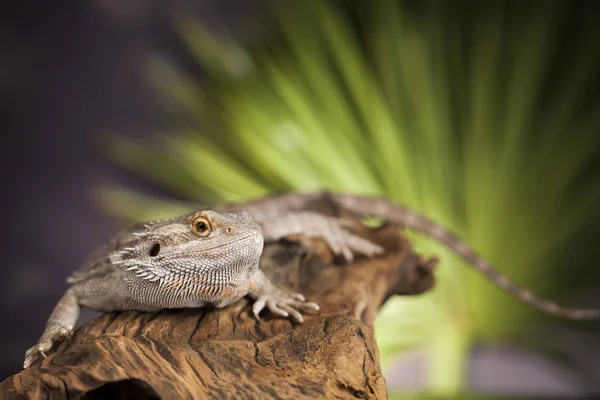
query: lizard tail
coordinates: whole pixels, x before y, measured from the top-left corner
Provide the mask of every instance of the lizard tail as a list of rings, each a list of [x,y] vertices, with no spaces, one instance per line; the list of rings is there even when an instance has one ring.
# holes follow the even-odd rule
[[[490,280],[494,284],[525,303],[549,314],[566,318],[582,320],[600,318],[600,309],[588,309],[568,308],[547,300],[540,298],[528,290],[521,288],[504,275],[496,271],[494,267],[474,251],[463,241],[454,234],[443,227],[420,214],[408,208],[393,203],[387,199],[367,196],[333,193],[328,193],[339,205],[348,210],[359,214],[379,217],[404,226],[408,228],[425,234],[440,242],[456,253],[470,265],[474,267]]]

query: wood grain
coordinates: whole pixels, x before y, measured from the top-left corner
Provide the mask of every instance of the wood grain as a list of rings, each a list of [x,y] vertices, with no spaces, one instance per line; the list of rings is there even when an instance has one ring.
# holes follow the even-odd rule
[[[62,343],[42,361],[2,382],[0,388],[3,398],[68,399],[120,398],[165,399],[270,399],[341,398],[386,399],[386,386],[381,371],[378,351],[373,337],[372,324],[378,308],[392,294],[419,294],[433,287],[435,260],[426,260],[414,254],[410,244],[393,225],[367,229],[357,222],[356,232],[385,247],[386,251],[382,257],[371,259],[359,258],[350,264],[339,263],[321,241],[301,237],[289,238],[266,247],[261,267],[276,282],[307,295],[308,300],[320,303],[321,313],[307,317],[303,325],[295,325],[284,319],[274,319],[265,310],[260,322],[252,317],[249,300],[244,299],[224,309],[167,310],[155,313],[129,312],[106,314],[83,325],[70,341]]]

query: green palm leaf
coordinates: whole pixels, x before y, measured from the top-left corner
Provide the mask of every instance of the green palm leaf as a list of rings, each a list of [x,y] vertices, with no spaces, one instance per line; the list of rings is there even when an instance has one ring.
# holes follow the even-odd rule
[[[559,247],[573,241],[577,234],[597,220],[600,191],[572,184],[600,148],[600,116],[598,104],[586,104],[584,94],[600,55],[600,46],[584,39],[560,75],[551,69],[557,51],[556,39],[566,35],[560,20],[567,3],[551,2],[543,8],[509,2],[489,2],[463,13],[443,0],[416,4],[381,0],[344,7],[314,0],[281,4],[274,11],[278,39],[246,45],[212,35],[189,15],[176,17],[177,30],[210,77],[201,83],[161,59],[151,70],[170,100],[197,122],[178,125],[183,134],[166,137],[167,147],[157,152],[120,138],[113,147],[113,155],[124,164],[189,199],[209,203],[254,197],[276,190],[308,191],[321,188],[384,195],[397,202],[410,206],[460,234],[474,248],[514,280],[543,296],[559,295],[567,269],[552,261]],[[501,340],[525,333],[541,314],[501,293],[443,248],[425,237],[413,235],[418,252],[442,256],[438,288],[421,298],[394,298],[387,303],[376,321],[376,334],[384,366],[403,349],[420,346],[431,354],[429,388],[437,394],[457,394],[462,388],[469,347],[476,340]],[[189,209],[193,205],[153,200],[122,189],[106,188],[101,192],[106,206],[115,214],[136,219]]]

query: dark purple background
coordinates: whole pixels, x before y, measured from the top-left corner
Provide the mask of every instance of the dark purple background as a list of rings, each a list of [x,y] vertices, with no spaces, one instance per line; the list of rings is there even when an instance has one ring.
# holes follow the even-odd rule
[[[126,134],[143,140],[154,133],[152,127],[157,125],[158,110],[140,71],[151,51],[168,46],[170,38],[163,3],[173,6],[176,2],[103,0],[85,1],[75,0],[51,2],[25,0],[3,10],[0,23],[0,102],[3,114],[1,169],[3,226],[1,230],[2,264],[0,271],[0,380],[20,370],[24,351],[35,342],[41,333],[48,315],[66,288],[65,277],[80,264],[93,249],[104,242],[117,228],[117,223],[102,213],[92,198],[91,189],[103,182],[116,181],[151,192],[156,190],[130,174],[114,166],[104,154],[101,143],[105,134]],[[218,9],[210,1],[195,1],[194,7],[202,18],[218,24],[223,20],[233,22],[237,27],[239,17],[257,9],[249,4],[234,6],[235,1],[223,1]]]

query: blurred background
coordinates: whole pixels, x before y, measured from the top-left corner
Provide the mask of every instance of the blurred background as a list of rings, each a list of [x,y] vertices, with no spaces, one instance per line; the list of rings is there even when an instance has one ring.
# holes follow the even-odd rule
[[[591,1],[347,1],[139,0],[99,0],[47,2],[25,0],[4,9],[0,31],[0,97],[4,119],[2,154],[4,228],[2,232],[3,266],[0,270],[0,380],[20,370],[24,351],[39,338],[47,317],[66,288],[65,277],[114,232],[134,221],[175,215],[193,208],[285,190],[309,191],[320,188],[383,195],[413,208],[452,229],[503,272],[535,293],[571,306],[600,307],[600,273],[598,267],[600,223],[600,7]],[[420,253],[440,255],[439,284],[433,292],[414,298],[391,298],[376,322],[376,334],[390,398],[591,398],[600,393],[600,324],[549,318],[504,295],[446,250],[424,237],[409,233]]]

